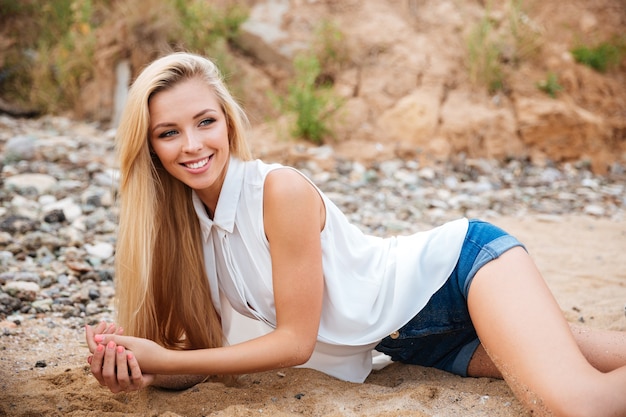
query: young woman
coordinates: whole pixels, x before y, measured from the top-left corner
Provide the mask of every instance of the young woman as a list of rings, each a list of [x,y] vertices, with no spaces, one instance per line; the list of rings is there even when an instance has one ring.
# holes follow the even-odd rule
[[[304,364],[345,380],[363,381],[372,368],[372,349],[388,354],[395,361],[436,367],[464,376],[503,377],[523,403],[539,414],[611,416],[626,416],[626,333],[571,328],[523,246],[515,238],[488,223],[460,219],[415,235],[383,239],[362,234],[319,189],[295,169],[251,159],[245,140],[246,116],[226,89],[213,62],[193,54],[177,53],[155,60],[133,83],[118,134],[118,152],[121,172],[119,233],[116,254],[116,288],[118,324],[86,327],[92,373],[99,382],[114,392],[140,389],[150,385],[185,389],[211,375],[241,374]],[[238,326],[232,319],[238,315],[263,322],[269,330],[235,343]]]

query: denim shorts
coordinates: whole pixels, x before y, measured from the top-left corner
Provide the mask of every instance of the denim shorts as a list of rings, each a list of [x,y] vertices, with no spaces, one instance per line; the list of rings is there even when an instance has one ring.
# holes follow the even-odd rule
[[[467,304],[467,297],[472,279],[480,268],[515,246],[524,247],[518,240],[501,229],[489,223],[477,220],[470,220],[468,229],[457,264],[445,283],[430,299],[426,306],[412,319],[395,333],[384,338],[374,349],[390,356],[393,361],[437,368],[462,376],[467,376],[467,368],[474,353],[480,343],[470,317]]]

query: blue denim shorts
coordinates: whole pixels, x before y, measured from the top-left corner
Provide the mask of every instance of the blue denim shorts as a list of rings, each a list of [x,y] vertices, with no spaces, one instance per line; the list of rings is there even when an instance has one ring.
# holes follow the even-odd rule
[[[387,336],[374,349],[390,356],[393,361],[437,368],[462,376],[467,376],[467,368],[474,353],[480,343],[470,317],[467,304],[467,297],[472,279],[480,268],[515,246],[524,247],[518,240],[501,229],[489,223],[477,220],[470,220],[467,234],[456,266],[444,285],[432,296],[426,306],[412,319],[392,336]]]

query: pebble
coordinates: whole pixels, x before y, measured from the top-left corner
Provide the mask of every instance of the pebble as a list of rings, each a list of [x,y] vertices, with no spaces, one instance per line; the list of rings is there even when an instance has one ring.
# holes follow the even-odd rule
[[[78,321],[73,326],[95,322],[112,314],[115,239],[117,208],[114,202],[119,172],[114,166],[114,131],[100,128],[95,124],[48,116],[37,119],[16,119],[0,115],[0,166],[2,170],[0,191],[0,335],[9,333],[26,318],[61,318]],[[305,148],[294,145],[300,155],[306,153],[295,166],[314,181],[339,207],[351,221],[365,232],[381,236],[410,233],[461,217],[525,216],[532,213],[539,221],[558,222],[564,214],[580,214],[616,220],[624,220],[626,208],[626,167],[615,164],[606,176],[593,175],[584,163],[538,166],[519,160],[500,163],[494,161],[459,157],[453,162],[424,166],[413,160],[390,159],[368,165],[338,157],[331,146]]]

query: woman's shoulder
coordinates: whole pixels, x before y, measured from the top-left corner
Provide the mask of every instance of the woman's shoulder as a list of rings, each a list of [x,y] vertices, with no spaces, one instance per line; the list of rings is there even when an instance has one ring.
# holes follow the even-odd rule
[[[273,177],[271,181],[283,182],[298,181],[302,179],[310,183],[310,180],[300,171],[293,167],[279,163],[266,162],[256,158],[255,160],[243,161],[246,183],[254,186],[265,185],[269,177]]]
[[[289,168],[284,165],[279,163],[275,163],[267,162],[263,160],[259,159],[252,159],[254,160],[238,161],[243,165],[245,173],[246,178],[252,179],[255,178],[259,178],[264,179],[271,171],[282,168]]]

